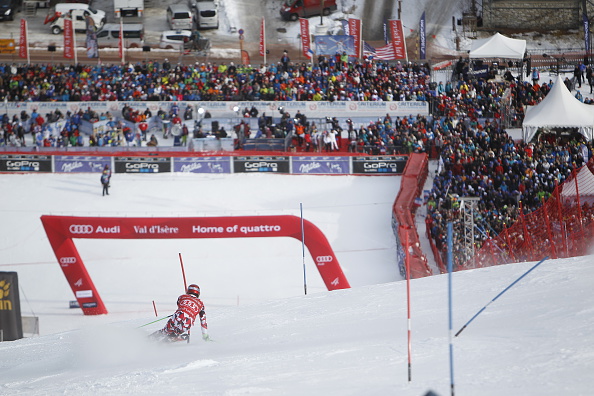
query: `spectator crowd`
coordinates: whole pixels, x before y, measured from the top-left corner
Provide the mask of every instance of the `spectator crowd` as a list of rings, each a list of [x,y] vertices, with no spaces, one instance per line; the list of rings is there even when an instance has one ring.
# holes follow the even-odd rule
[[[477,243],[511,225],[519,214],[520,206],[525,213],[535,210],[557,185],[565,180],[573,169],[583,166],[592,155],[592,144],[578,134],[568,136],[541,135],[533,142],[515,142],[501,126],[504,120],[520,127],[526,106],[537,105],[549,92],[553,83],[510,78],[502,80],[467,77],[452,81],[432,83],[429,66],[425,64],[363,60],[357,61],[320,57],[316,64],[280,62],[258,67],[211,62],[186,66],[154,61],[143,61],[133,65],[18,65],[0,64],[0,100],[11,102],[130,101],[425,101],[429,103],[430,115],[391,116],[387,114],[373,122],[358,125],[351,119],[338,120],[330,114],[325,123],[317,125],[304,114],[283,112],[279,125],[272,125],[270,119],[253,108],[242,112],[243,117],[258,118],[258,130],[251,131],[248,122],[241,121],[232,131],[239,140],[252,136],[264,138],[294,136],[294,144],[304,151],[333,152],[346,143],[349,151],[376,154],[404,154],[414,152],[428,152],[435,158],[440,158],[440,172],[436,176],[427,204],[430,233],[439,248],[444,249],[446,222],[459,214],[459,197],[480,196],[476,219],[481,235]],[[25,145],[27,133],[33,146],[84,146],[80,126],[82,121],[106,121],[102,133],[90,135],[89,146],[158,144],[154,136],[148,137],[146,124],[152,115],[149,110],[141,112],[126,108],[122,111],[124,120],[142,126],[135,132],[109,113],[99,114],[89,109],[63,115],[59,110],[46,115],[21,113],[21,117],[4,115],[1,120],[0,145]],[[199,124],[190,132],[182,121],[194,118],[192,113],[173,106],[169,112],[159,111],[160,123],[181,128],[175,135],[205,137]],[[46,125],[63,120],[60,131],[50,131]],[[577,98],[591,105],[591,99]],[[572,82],[568,79],[564,82],[572,89]],[[228,136],[224,130],[217,137]]]

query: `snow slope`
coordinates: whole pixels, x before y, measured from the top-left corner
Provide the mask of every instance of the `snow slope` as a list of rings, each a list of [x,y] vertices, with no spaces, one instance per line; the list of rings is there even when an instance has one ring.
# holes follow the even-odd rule
[[[2,205],[0,229],[0,271],[18,270],[23,314],[40,316],[42,335],[0,344],[0,395],[158,395],[189,392],[200,395],[423,395],[430,390],[440,395],[450,394],[450,381],[447,274],[411,281],[412,381],[408,382],[406,282],[400,281],[390,260],[389,208],[398,184],[397,178],[258,175],[228,175],[223,177],[187,175],[114,176],[110,197],[101,197],[98,175],[0,175]],[[591,289],[594,278],[593,256],[546,261],[495,301],[453,341],[454,385],[458,395],[589,395],[594,384],[594,294]],[[215,244],[192,241],[148,243],[134,241],[91,244],[79,248],[111,314],[91,317],[66,307],[72,296],[38,221],[41,214],[148,216],[190,216],[298,213],[298,202],[304,202],[305,216],[319,226],[329,239],[354,288],[332,292],[325,291],[308,257],[309,294],[303,296],[300,245],[294,242],[271,241]],[[149,343],[145,335],[163,326],[163,321],[138,328],[154,320],[151,301],[155,299],[160,318],[171,313],[182,282],[177,253],[183,252],[188,280],[201,285],[213,342],[206,343],[193,334],[190,344],[160,345]],[[535,263],[522,263],[453,274],[453,327],[455,331]]]

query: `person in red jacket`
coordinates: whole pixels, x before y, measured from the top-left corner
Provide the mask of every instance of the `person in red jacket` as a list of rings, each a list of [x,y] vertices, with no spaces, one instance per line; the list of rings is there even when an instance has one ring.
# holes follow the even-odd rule
[[[201,327],[202,338],[206,341],[210,340],[207,330],[206,316],[203,302],[199,299],[200,293],[200,288],[195,283],[188,286],[186,294],[179,296],[177,302],[177,310],[170,318],[164,328],[153,333],[151,337],[166,341],[176,341],[187,340],[189,336],[188,333],[198,316]]]

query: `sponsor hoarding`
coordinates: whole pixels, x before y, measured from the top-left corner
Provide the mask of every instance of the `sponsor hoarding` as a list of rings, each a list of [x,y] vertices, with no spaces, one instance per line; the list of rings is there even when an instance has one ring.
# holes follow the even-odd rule
[[[250,156],[248,157],[234,157],[233,161],[234,163],[234,173],[250,173],[254,172],[277,173],[290,173],[290,164],[288,156]]]
[[[370,157],[353,157],[353,174],[393,175],[399,175],[403,173],[409,156],[372,156]]]
[[[349,157],[319,156],[303,157],[292,157],[292,174],[350,174],[350,161]]]
[[[51,156],[35,155],[0,155],[0,172],[52,172],[52,163]]]
[[[114,164],[115,173],[162,173],[171,172],[171,158],[167,157],[115,157]]]
[[[231,173],[231,161],[230,157],[222,157],[177,157],[173,158],[173,172],[194,173]]]
[[[106,165],[111,166],[111,157],[81,156],[56,156],[54,160],[54,172],[59,173],[87,172],[96,173],[101,173]]]

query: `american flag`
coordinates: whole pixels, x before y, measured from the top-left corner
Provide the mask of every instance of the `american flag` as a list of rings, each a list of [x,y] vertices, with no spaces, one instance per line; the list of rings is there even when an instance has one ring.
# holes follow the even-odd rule
[[[374,59],[383,60],[395,60],[396,56],[393,47],[391,43],[389,43],[381,47],[375,48],[371,46],[371,45],[364,41],[364,55],[369,57],[373,57]]]

